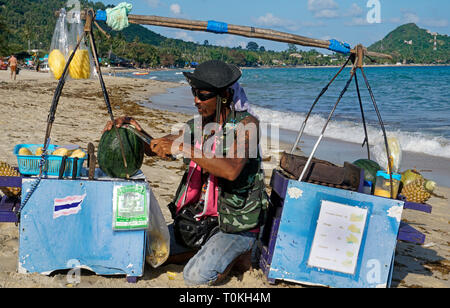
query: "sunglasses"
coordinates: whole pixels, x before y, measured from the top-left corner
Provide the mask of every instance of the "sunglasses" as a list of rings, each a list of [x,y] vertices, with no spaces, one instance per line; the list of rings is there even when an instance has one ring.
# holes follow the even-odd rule
[[[194,97],[196,97],[201,101],[205,101],[217,96],[218,94],[213,92],[205,93],[201,93],[200,90],[201,89],[191,88],[192,93]]]

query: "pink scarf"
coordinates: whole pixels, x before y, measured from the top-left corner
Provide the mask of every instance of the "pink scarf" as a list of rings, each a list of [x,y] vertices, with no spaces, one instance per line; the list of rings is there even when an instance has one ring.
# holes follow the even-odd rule
[[[191,160],[189,168],[185,192],[182,195],[177,204],[177,209],[176,213],[178,213],[185,205],[194,204],[198,202],[201,196],[203,183],[202,182],[202,170],[200,166]],[[205,202],[203,211],[195,216],[198,221],[203,217],[208,216],[218,216],[217,207],[219,191],[218,190],[218,181],[216,177],[210,174],[207,179],[207,187],[205,195]],[[217,137],[214,136],[215,140],[212,146],[212,152],[215,152]],[[196,141],[195,148],[202,150],[202,144]]]

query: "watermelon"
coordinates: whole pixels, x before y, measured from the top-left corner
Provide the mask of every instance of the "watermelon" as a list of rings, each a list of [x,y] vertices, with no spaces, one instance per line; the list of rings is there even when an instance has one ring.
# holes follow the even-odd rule
[[[359,167],[364,170],[364,179],[365,181],[369,181],[375,184],[377,171],[382,170],[382,169],[377,162],[367,159],[359,159],[352,163],[355,165]]]
[[[125,168],[122,155],[121,147],[115,129],[113,129],[104,132],[100,140],[97,153],[99,168],[110,177],[119,178],[126,178],[127,175],[132,176],[139,170],[142,165],[144,156],[144,145],[141,139],[128,129],[122,128],[118,128],[120,138],[123,144],[127,165],[127,169]]]

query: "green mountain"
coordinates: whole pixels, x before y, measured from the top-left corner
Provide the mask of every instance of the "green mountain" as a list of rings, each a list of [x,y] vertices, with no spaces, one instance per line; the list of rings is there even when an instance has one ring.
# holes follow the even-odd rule
[[[28,42],[32,49],[44,49],[49,47],[56,22],[55,12],[66,6],[67,0],[0,0],[0,24],[6,24],[9,29],[8,34],[9,42],[13,47],[22,46],[28,48]],[[121,32],[126,41],[131,42],[138,36],[140,42],[158,46],[168,38],[164,37],[139,25],[132,24]],[[80,1],[82,7],[91,7],[95,9],[105,9],[109,7],[100,2],[93,3],[89,1]],[[109,32],[113,32],[105,24],[101,25]]]
[[[408,63],[435,64],[450,64],[450,37],[446,35],[442,35],[419,28],[415,23],[410,23],[401,26],[389,33],[386,37],[370,46],[368,49],[374,51],[393,54],[395,62]],[[436,49],[435,46],[435,37],[436,39]]]
[[[144,26],[133,24],[119,32],[111,30],[106,24],[101,22],[100,26],[112,36],[108,39],[94,27],[94,33],[96,38],[99,57],[108,58],[113,54],[119,57],[129,59],[138,66],[145,67],[182,67],[187,62],[201,62],[212,59],[221,60],[241,66],[253,66],[264,65],[268,66],[321,65],[341,65],[345,60],[345,56],[337,55],[324,57],[318,52],[314,50],[306,51],[297,50],[296,45],[290,44],[285,52],[267,51],[263,46],[259,46],[254,42],[250,42],[245,50],[241,47],[231,48],[210,45],[207,40],[202,44],[167,38],[150,30]],[[0,57],[16,53],[23,59],[29,55],[25,52],[30,49],[41,49],[40,56],[49,52],[51,41],[57,20],[55,12],[66,6],[67,0],[0,0]],[[418,63],[450,63],[449,36],[436,34],[436,42],[437,50],[434,50],[434,36],[423,29],[418,28],[415,24],[406,24],[389,33],[385,38],[369,47],[370,50],[393,54],[395,58],[393,62]],[[105,9],[113,6],[86,0],[79,0],[82,8]]]

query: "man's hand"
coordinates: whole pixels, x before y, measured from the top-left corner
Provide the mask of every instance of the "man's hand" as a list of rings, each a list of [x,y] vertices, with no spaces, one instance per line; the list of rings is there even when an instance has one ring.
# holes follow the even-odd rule
[[[171,148],[173,147],[174,140],[165,137],[157,139],[153,139],[150,145],[150,150],[158,156],[165,159],[169,159],[173,157],[173,155],[177,155],[180,151],[180,149],[175,149]],[[181,144],[180,147],[182,146]]]
[[[115,119],[115,124],[117,128],[120,128],[122,125],[126,124],[130,124],[134,126],[135,126],[136,130],[141,131],[143,131],[141,127],[138,123],[137,121],[136,121],[132,118],[128,116],[124,116],[126,117],[123,117]],[[108,121],[102,132],[103,133],[106,131],[110,130],[113,128],[113,124],[112,121]]]

